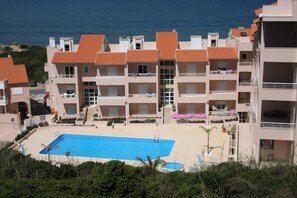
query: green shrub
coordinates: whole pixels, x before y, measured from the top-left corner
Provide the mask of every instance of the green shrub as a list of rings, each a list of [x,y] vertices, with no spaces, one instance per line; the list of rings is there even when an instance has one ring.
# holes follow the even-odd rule
[[[224,123],[224,121],[222,120],[212,120],[209,122],[214,123]]]
[[[17,141],[24,137],[25,136],[31,132],[29,131],[31,131],[36,128],[38,128],[38,126],[36,125],[32,125],[34,126],[28,126],[25,131],[22,132],[16,136],[15,141]]]

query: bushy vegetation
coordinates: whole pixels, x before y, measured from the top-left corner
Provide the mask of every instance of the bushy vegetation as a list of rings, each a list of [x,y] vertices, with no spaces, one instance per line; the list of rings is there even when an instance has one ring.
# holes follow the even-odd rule
[[[15,141],[17,141],[24,137],[25,136],[31,132],[29,131],[31,131],[36,128],[38,128],[38,126],[36,125],[32,125],[34,126],[28,126],[25,131],[23,131],[19,134],[16,136]]]
[[[111,161],[105,164],[88,162],[75,166],[65,164],[58,167],[43,161],[38,161],[14,151],[3,149],[0,152],[0,197],[248,197],[273,197],[277,198],[282,197],[297,197],[297,167],[288,165],[269,167],[270,168],[255,169],[244,166],[239,163],[223,163],[219,165],[211,167],[204,171],[197,173],[174,172],[165,174],[157,171],[149,171],[149,166],[137,167],[132,167],[118,161]]]
[[[36,46],[31,46],[29,47],[23,44],[19,47],[26,50],[18,52],[14,51],[13,52],[11,47],[6,47],[11,49],[5,49],[5,52],[1,53],[0,57],[7,57],[9,54],[13,58],[14,64],[25,64],[27,72],[28,77],[30,81],[34,81],[41,82],[46,80],[47,78],[46,74],[44,71],[44,65],[47,61],[46,49],[44,47]]]

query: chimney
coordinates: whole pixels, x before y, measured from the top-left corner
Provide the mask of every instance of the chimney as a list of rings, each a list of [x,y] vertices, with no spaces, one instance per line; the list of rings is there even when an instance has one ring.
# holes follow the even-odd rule
[[[56,47],[55,41],[55,37],[49,37],[49,46],[54,48],[55,47]]]
[[[61,37],[60,40],[60,47],[64,52],[67,51],[73,51],[73,38],[71,37]]]
[[[218,46],[219,38],[219,33],[208,33],[208,47],[216,47]]]
[[[191,35],[191,49],[202,49],[202,36],[200,35]]]
[[[133,50],[138,49],[143,49],[144,41],[144,36],[133,36]]]
[[[127,52],[127,51],[130,47],[130,38],[129,36],[127,37],[120,37],[119,39],[120,51],[123,52]]]

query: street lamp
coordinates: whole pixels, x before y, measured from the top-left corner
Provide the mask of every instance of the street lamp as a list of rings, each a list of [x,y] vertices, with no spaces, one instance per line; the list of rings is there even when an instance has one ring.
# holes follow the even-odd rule
[[[15,119],[13,118],[11,118],[11,120],[13,128],[13,133],[14,137],[13,141],[15,142],[16,135],[15,132],[15,128],[14,123]]]

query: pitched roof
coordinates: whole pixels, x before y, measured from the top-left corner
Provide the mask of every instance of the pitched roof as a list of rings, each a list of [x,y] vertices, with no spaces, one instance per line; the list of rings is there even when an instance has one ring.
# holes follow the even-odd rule
[[[208,48],[208,58],[211,59],[238,59],[237,50],[236,48],[232,47],[212,47]]]
[[[0,58],[0,71],[1,69],[0,76],[0,80],[7,80],[9,85],[10,84],[27,83],[28,83],[28,79],[26,69],[24,64],[20,64],[16,65],[13,64],[13,59],[10,57],[7,58]]]
[[[149,62],[158,62],[158,50],[128,50],[127,55],[127,62],[144,62],[142,63]]]
[[[252,29],[250,28],[232,28],[231,31],[232,36],[237,37],[250,37],[253,33]]]
[[[82,35],[81,38],[79,46],[77,52],[56,52],[52,60],[53,63],[94,63],[98,51],[100,51],[102,47],[104,39],[104,35]]]
[[[81,63],[92,63],[94,62],[98,51],[100,51],[102,47],[104,39],[104,35],[82,35],[77,53],[77,57],[76,62]]]
[[[207,53],[206,50],[177,50],[176,52],[176,56],[177,62],[206,62],[208,61],[207,57]]]
[[[259,22],[260,20],[260,18],[257,18],[253,20],[254,25],[255,24]]]
[[[176,32],[157,32],[156,35],[156,48],[159,49],[159,59],[175,59],[175,51],[178,47],[178,33]]]
[[[126,53],[113,53],[109,52],[101,53],[102,52],[98,53],[97,54],[95,62],[96,65],[125,65],[126,61]]]

